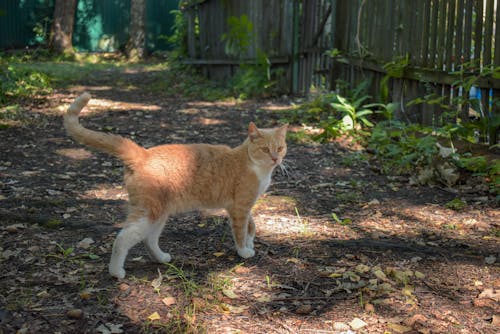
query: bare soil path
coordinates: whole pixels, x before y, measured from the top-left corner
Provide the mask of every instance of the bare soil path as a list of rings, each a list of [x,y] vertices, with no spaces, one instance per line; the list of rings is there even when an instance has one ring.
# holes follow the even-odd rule
[[[478,187],[468,192],[462,189],[455,193],[443,189],[410,186],[406,178],[382,176],[366,153],[341,142],[322,145],[289,143],[289,176],[276,171],[272,186],[255,207],[254,214],[257,224],[257,256],[244,261],[234,252],[226,215],[220,212],[193,213],[171,218],[160,242],[173,256],[172,265],[160,265],[150,262],[144,249],[136,246],[128,258],[126,279],[118,282],[106,273],[113,240],[124,217],[124,206],[127,196],[122,187],[122,167],[119,161],[76,144],[63,132],[61,116],[66,107],[80,92],[89,91],[93,97],[83,117],[86,126],[128,136],[147,147],[164,143],[205,143],[237,145],[244,139],[248,122],[252,120],[265,127],[278,124],[273,111],[290,106],[285,100],[207,102],[182,98],[147,89],[162,74],[146,72],[131,69],[95,72],[81,85],[58,90],[48,97],[21,102],[16,112],[2,110],[13,119],[0,133],[0,333],[366,333],[498,333],[500,329],[500,212],[493,199]],[[468,204],[460,210],[452,210],[445,204],[458,197]]]

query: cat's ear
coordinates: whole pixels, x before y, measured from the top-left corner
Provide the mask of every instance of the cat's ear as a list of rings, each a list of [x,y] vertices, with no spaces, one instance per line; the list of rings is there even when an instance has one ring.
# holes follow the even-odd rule
[[[248,129],[248,135],[250,139],[252,142],[258,138],[262,136],[261,135],[256,125],[252,122],[250,122]]]
[[[284,136],[286,136],[286,134],[289,124],[287,124],[289,123],[285,124],[278,128],[279,133]]]

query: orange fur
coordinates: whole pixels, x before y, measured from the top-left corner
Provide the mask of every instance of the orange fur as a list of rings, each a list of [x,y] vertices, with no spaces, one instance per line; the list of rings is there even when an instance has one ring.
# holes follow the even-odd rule
[[[129,214],[127,218],[128,225],[121,231],[116,240],[110,265],[110,271],[112,275],[120,278],[124,276],[123,264],[127,251],[137,242],[144,241],[155,258],[160,261],[170,260],[170,256],[158,249],[158,236],[168,215],[204,208],[226,208],[231,218],[231,225],[238,253],[243,257],[253,256],[253,239],[255,232],[255,226],[249,212],[255,202],[268,186],[273,169],[280,164],[286,153],[286,125],[276,129],[259,129],[251,122],[248,130],[249,136],[241,145],[233,148],[227,146],[202,144],[180,145],[163,145],[145,149],[130,140],[120,136],[101,133],[87,129],[80,125],[78,115],[81,110],[89,101],[90,95],[86,93],[75,99],[64,118],[64,125],[70,135],[81,143],[114,155],[125,162],[125,183],[129,196]],[[143,229],[148,229],[145,222],[158,225],[143,233]],[[146,227],[137,227],[142,223]]]

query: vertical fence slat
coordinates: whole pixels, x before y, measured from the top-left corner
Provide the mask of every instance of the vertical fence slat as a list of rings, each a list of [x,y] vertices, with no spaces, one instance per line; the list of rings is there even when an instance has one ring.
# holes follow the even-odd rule
[[[427,67],[429,62],[429,44],[430,28],[428,23],[431,16],[431,0],[423,0],[424,9],[423,14],[423,27],[421,44],[422,52],[422,60],[421,64],[423,67]]]
[[[470,63],[471,59],[472,38],[472,34],[473,6],[473,1],[468,0],[465,7],[465,13],[464,18],[465,22],[464,24],[463,53],[464,63]]]
[[[447,5],[445,0],[441,0],[439,6],[438,15],[437,36],[438,34],[437,41],[437,49],[436,47],[438,53],[437,58],[437,68],[442,71],[445,60],[445,51],[446,47],[445,43],[446,27],[446,11]]]
[[[455,25],[456,1],[454,0],[449,2],[448,7],[447,29],[446,40],[446,58],[445,63],[447,72],[452,70],[453,57],[453,53]]]
[[[455,29],[456,27],[455,40],[455,48],[454,52],[455,64],[456,67],[462,65],[462,52],[463,30],[463,20],[464,4],[464,0],[458,0],[457,7],[456,20]]]
[[[479,0],[474,2],[475,7],[474,9],[476,14],[475,27],[474,37],[473,41],[474,59],[477,65],[480,65],[481,53],[482,53],[483,33],[483,24],[484,14],[483,16],[484,9],[483,4],[483,0]]]
[[[494,66],[500,66],[500,1],[497,0],[496,16],[495,25],[495,44],[494,59],[494,63],[493,61]]]
[[[484,27],[484,39],[485,37],[484,46],[483,62],[484,66],[489,66],[492,62],[492,50],[493,28],[494,4],[494,0],[487,0],[486,5],[486,11]]]
[[[431,4],[431,21],[430,23],[431,27],[429,52],[428,67],[434,68],[436,64],[437,47],[438,33],[438,28],[439,6],[439,0],[432,0]],[[443,1],[445,0],[440,0]]]

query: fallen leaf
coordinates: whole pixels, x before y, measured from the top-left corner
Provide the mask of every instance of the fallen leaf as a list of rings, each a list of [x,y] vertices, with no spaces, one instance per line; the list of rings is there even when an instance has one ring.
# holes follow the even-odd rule
[[[373,304],[369,303],[366,303],[364,306],[365,311],[369,313],[373,313],[375,312],[375,308]]]
[[[365,273],[369,271],[370,269],[370,267],[364,264],[358,264],[360,265],[356,266],[355,271],[358,273]]]
[[[350,330],[350,326],[345,323],[341,322],[334,322],[333,327],[334,330],[339,331],[344,331]]]
[[[361,277],[353,272],[349,271],[348,271],[343,274],[343,278],[348,278],[353,282],[359,282],[361,278]]]
[[[92,239],[93,238],[88,237],[86,238],[85,238],[79,242],[78,242],[76,246],[79,248],[86,249],[90,248],[90,245],[96,242]]]
[[[225,296],[231,299],[235,299],[239,298],[239,296],[235,294],[235,292],[231,289],[223,289],[222,292]]]
[[[244,312],[250,308],[250,307],[245,305],[239,306],[234,306],[226,304],[226,306],[229,311],[230,312],[234,314],[240,314]]]
[[[378,279],[383,280],[387,280],[387,276],[385,274],[382,270],[378,268],[378,269],[373,270],[373,273]]]
[[[68,318],[73,319],[81,319],[83,316],[83,311],[80,309],[74,309],[67,311],[67,313],[66,314]]]
[[[349,324],[353,330],[358,330],[362,328],[367,326],[368,324],[362,320],[358,318],[354,318]]]
[[[216,252],[212,254],[216,257],[220,257],[226,254],[223,252]]]
[[[161,318],[159,314],[157,313],[159,312],[155,312],[153,313],[149,316],[148,317],[147,319],[151,321],[160,320]]]
[[[479,294],[478,299],[485,299],[487,298],[495,300],[496,302],[500,302],[500,290],[495,290],[492,288],[488,288],[484,290]]]
[[[387,326],[396,333],[401,333],[399,334],[406,333],[412,331],[412,328],[407,326],[402,325],[393,323],[389,323]]]
[[[421,279],[425,278],[426,276],[426,275],[418,271],[415,271],[414,274],[416,278]]]
[[[175,297],[174,297],[168,296],[170,297],[166,297],[162,299],[162,301],[166,306],[170,306],[176,304],[176,300]]]
[[[158,274],[158,278],[154,279],[151,283],[151,285],[155,290],[159,288],[160,287],[162,283],[163,277],[160,270],[158,269],[157,268]]]

